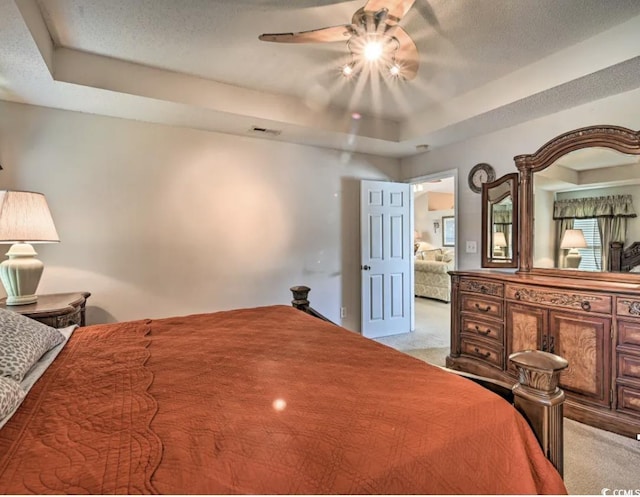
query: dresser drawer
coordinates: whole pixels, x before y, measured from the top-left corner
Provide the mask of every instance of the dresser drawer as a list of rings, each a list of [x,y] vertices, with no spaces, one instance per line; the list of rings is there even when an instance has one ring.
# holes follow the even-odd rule
[[[504,285],[501,283],[469,278],[462,278],[459,284],[460,290],[464,292],[475,293],[497,297],[504,297]]]
[[[618,320],[618,345],[627,345],[636,346],[640,347],[640,322],[633,322]]]
[[[462,318],[462,326],[461,330],[463,333],[467,333],[495,340],[501,343],[503,336],[503,323],[486,321],[474,318],[476,317],[464,315]]]
[[[609,314],[612,312],[612,297],[608,295],[602,295],[589,293],[575,292],[562,289],[555,290],[519,285],[507,284],[505,291],[507,299],[534,304],[537,304],[551,307]]]
[[[633,297],[627,297],[619,296],[616,300],[616,315],[623,317],[633,317],[640,318],[640,299]]]
[[[472,294],[462,294],[461,299],[462,311],[472,312],[478,316],[485,316],[502,319],[503,315],[503,304],[502,300],[494,299]]]
[[[618,377],[630,379],[640,380],[640,356],[635,356],[619,353],[618,356]]]
[[[640,415],[640,389],[632,388],[625,385],[619,385],[617,391],[618,397],[617,406],[617,410],[623,412],[630,414]]]
[[[477,359],[481,360],[491,365],[503,369],[503,355],[502,348],[498,347],[494,347],[489,344],[463,337],[461,345],[461,355],[465,355]]]

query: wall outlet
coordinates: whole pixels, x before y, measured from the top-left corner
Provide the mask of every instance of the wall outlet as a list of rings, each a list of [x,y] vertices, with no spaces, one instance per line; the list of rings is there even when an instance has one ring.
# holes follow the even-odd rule
[[[466,241],[466,253],[476,253],[477,251],[477,245],[476,241]]]
[[[344,306],[340,308],[340,317],[342,318],[346,318],[347,314],[347,310]]]

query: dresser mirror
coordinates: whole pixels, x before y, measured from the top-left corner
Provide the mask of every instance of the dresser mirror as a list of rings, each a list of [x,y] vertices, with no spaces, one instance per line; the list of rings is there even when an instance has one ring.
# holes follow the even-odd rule
[[[503,176],[492,182],[482,184],[482,234],[481,239],[482,261],[482,267],[493,268],[517,268],[518,238],[518,173],[512,173]]]
[[[592,126],[563,134],[547,143],[534,154],[515,157],[520,176],[520,249],[519,262],[520,272],[528,272],[596,278],[609,278],[607,274],[612,266],[612,258],[620,258],[620,251],[610,251],[611,242],[618,242],[627,247],[640,238],[640,198],[640,133],[629,129],[613,126]],[[616,273],[616,279],[640,282],[640,273]]]

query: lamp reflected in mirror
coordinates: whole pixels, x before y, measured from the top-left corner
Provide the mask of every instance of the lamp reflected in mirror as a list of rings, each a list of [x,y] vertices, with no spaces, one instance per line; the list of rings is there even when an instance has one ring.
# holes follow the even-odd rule
[[[506,238],[504,232],[495,232],[493,235],[494,256],[502,258],[506,256],[505,250],[507,246]]]
[[[583,233],[582,229],[569,229],[564,232],[560,247],[562,249],[568,249],[569,251],[565,257],[565,268],[575,269],[579,268],[582,257],[578,249],[581,248],[587,248],[588,246]]]

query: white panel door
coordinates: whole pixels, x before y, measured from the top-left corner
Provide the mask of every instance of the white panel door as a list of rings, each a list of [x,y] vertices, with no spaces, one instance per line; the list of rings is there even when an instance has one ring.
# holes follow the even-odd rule
[[[410,216],[410,198],[411,192],[409,184],[365,180],[361,182],[361,266],[362,298],[362,335],[372,338],[410,332],[411,322],[411,307],[413,295],[411,284],[411,265],[413,253]]]

